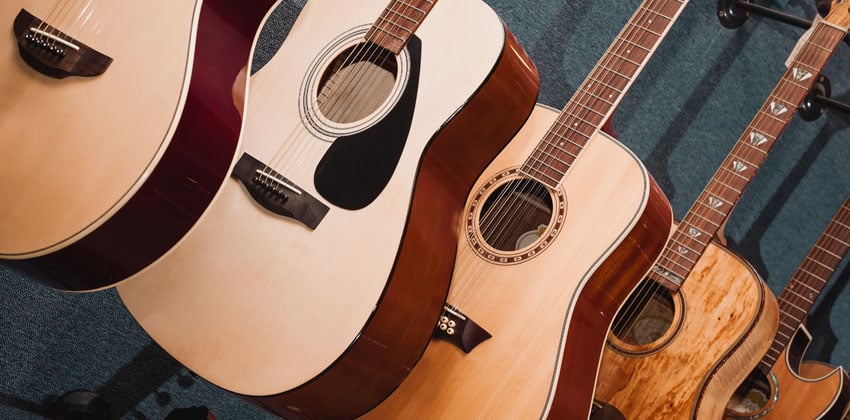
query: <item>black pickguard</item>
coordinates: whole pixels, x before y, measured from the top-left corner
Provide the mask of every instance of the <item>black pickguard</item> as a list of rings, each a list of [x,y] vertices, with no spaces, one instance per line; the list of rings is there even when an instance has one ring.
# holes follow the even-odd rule
[[[335,140],[317,165],[314,179],[317,192],[331,203],[344,209],[357,210],[365,207],[377,198],[390,180],[403,152],[410,130],[418,91],[421,57],[421,42],[418,37],[413,36],[407,46],[411,61],[409,80],[396,106],[380,121],[365,131],[349,136],[340,137]]]

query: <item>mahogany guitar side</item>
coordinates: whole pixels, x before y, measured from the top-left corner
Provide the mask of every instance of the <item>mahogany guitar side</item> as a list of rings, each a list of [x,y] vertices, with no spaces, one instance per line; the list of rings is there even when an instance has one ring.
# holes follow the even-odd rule
[[[62,290],[80,291],[107,288],[146,267],[170,249],[203,213],[228,170],[239,140],[242,119],[228,96],[237,73],[250,60],[257,31],[275,0],[159,0],[151,1],[101,2],[86,21],[97,24],[94,29],[75,24],[78,39],[113,60],[102,74],[89,77],[71,76],[59,79],[38,72],[19,56],[19,39],[10,35],[0,40],[0,57],[6,64],[0,78],[0,180],[0,257],[45,285]],[[50,0],[5,1],[0,4],[0,17],[9,27],[23,6],[36,17],[50,16]],[[62,20],[61,29],[73,23]]]
[[[679,292],[673,295],[675,320],[683,320],[655,341],[639,347],[624,345],[612,334],[603,354],[595,398],[616,407],[629,419],[683,418],[716,419],[722,417],[728,400],[769,346],[778,325],[778,307],[768,288],[748,263],[722,245],[712,240]],[[667,369],[666,366],[680,366],[688,369]]]
[[[197,225],[169,255],[117,290],[129,311],[159,345],[200,376],[287,418],[351,418],[368,410],[394,390],[420,358],[429,341],[447,293],[457,242],[457,227],[470,186],[527,119],[537,95],[537,73],[519,45],[495,13],[480,0],[456,0],[437,3],[414,35],[421,41],[421,67],[410,132],[396,132],[392,137],[407,143],[390,181],[373,203],[356,210],[333,205],[315,229],[260,208],[237,179],[227,179],[212,206]],[[242,151],[269,161],[281,145],[294,147],[276,168],[303,191],[325,200],[314,184],[316,164],[334,141],[314,137],[299,113],[300,88],[313,63],[342,34],[356,34],[378,17],[387,0],[358,1],[314,0],[308,2],[276,56],[250,79]]]
[[[671,210],[665,197],[637,158],[618,142],[600,132],[590,141],[560,188],[566,203],[559,234],[548,247],[533,258],[514,265],[497,264],[480,255],[468,238],[469,219],[463,223],[451,288],[447,301],[493,335],[466,354],[444,340],[433,340],[413,372],[387,400],[367,414],[365,418],[542,418],[588,418],[599,357],[612,316],[663,249],[671,223]],[[494,176],[519,165],[558,114],[539,104],[522,130],[482,174],[467,202],[467,212],[479,198],[476,192],[489,186]]]

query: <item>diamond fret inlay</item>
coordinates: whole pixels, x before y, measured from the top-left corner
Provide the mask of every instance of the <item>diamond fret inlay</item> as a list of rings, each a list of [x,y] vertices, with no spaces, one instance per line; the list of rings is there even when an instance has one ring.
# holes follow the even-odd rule
[[[714,208],[718,208],[722,206],[723,205],[723,201],[718,198],[714,196],[710,196],[708,200],[709,201],[709,205]]]
[[[679,247],[678,245],[678,250],[681,255],[687,255],[688,251],[685,247],[680,245]]]
[[[767,138],[762,134],[754,131],[750,133],[750,143],[755,146],[759,146],[767,142]]]
[[[742,172],[747,169],[747,166],[743,163],[739,161],[735,161],[734,160],[732,165],[734,170],[739,173]]]
[[[774,101],[770,103],[770,109],[773,115],[776,116],[782,115],[783,113],[787,112],[787,108],[782,104],[779,104]]]
[[[689,231],[689,235],[693,238],[698,238],[701,234],[701,233],[698,229],[694,227],[690,227]]]
[[[811,73],[803,69],[799,68],[795,68],[792,70],[793,78],[797,81],[803,81],[813,76]]]

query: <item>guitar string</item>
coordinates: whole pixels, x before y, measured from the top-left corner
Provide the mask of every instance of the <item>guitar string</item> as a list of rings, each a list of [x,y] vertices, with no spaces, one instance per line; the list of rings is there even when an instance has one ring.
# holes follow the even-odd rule
[[[758,368],[765,364],[771,370],[779,360],[781,354],[790,343],[793,335],[804,322],[814,303],[818,298],[834,272],[845,256],[850,243],[850,212],[847,207],[850,202],[849,195],[839,209],[793,274],[777,298],[780,312],[779,328],[768,350],[759,362]],[[757,389],[758,383],[762,381],[762,372],[756,367],[738,388],[744,390]],[[808,295],[813,296],[808,300],[793,289],[798,283],[811,290]],[[766,405],[748,413],[756,413],[771,409],[771,405]],[[799,316],[793,316],[791,310],[805,312]],[[781,332],[783,326],[791,329],[787,335]],[[824,274],[815,274],[815,270],[827,270]],[[833,262],[825,261],[825,257],[829,257]],[[812,286],[812,279],[818,283]]]
[[[523,221],[528,219],[528,214],[534,210],[532,206],[524,204],[524,196],[538,197],[543,196],[551,196],[550,189],[519,172],[513,180],[503,185],[499,195],[492,202],[491,206],[480,221],[480,229],[486,242],[501,243],[506,241],[505,235],[511,233],[519,233],[514,231],[517,221]],[[532,153],[538,153],[554,132],[559,132],[563,130],[563,125],[556,121]],[[541,162],[548,157],[541,153]],[[569,104],[575,103],[575,97]],[[553,206],[558,204],[554,201]],[[499,227],[503,230],[498,231]]]
[[[616,66],[611,66],[611,62],[615,59],[614,55],[609,53],[616,47],[618,42],[623,42],[622,39],[633,38],[634,33],[638,31],[638,27],[634,25],[626,25],[621,33],[617,38],[614,45],[604,54],[591,74],[600,73],[603,65],[610,67],[617,71]],[[476,295],[475,291],[480,287],[482,281],[470,282],[470,291],[463,293],[458,292],[456,295],[452,294],[456,302],[464,302],[471,296]],[[561,123],[560,119],[553,124],[553,127],[547,135],[548,136],[553,132],[562,137],[569,127]],[[565,107],[565,112],[560,115],[562,116],[567,112],[569,112],[570,106],[574,105],[583,97],[587,96],[586,89],[582,88],[575,94],[575,98]],[[542,195],[544,190],[548,195],[548,188],[539,183],[531,190],[526,190],[532,195]],[[506,223],[503,219],[497,220],[492,219],[488,220],[484,220],[485,230],[487,225],[494,226],[502,226],[511,223]],[[641,7],[635,14],[636,17],[632,18],[629,22],[634,22],[650,13],[645,7]],[[491,212],[491,214],[508,214],[509,218],[514,215],[509,212],[502,210],[501,211]],[[511,199],[503,200],[499,199],[498,201],[506,202],[505,207],[515,207],[515,204],[511,205]],[[478,271],[472,278],[481,279],[487,277]],[[604,73],[611,77],[602,79],[610,83],[613,77],[615,77],[613,73]],[[510,194],[508,187],[503,189],[504,194]],[[585,109],[583,117],[589,115],[590,111]],[[644,3],[647,7],[654,2],[650,1]],[[645,37],[649,34],[642,31],[640,34]],[[572,113],[582,115],[581,112],[574,112]],[[488,267],[484,266],[479,271],[486,269]],[[479,258],[473,255],[469,258]],[[542,159],[546,159],[545,153]],[[554,146],[549,143],[548,147]],[[519,219],[515,216],[513,220]],[[520,174],[520,179],[524,178]],[[529,184],[519,184],[520,186]]]
[[[804,259],[786,287],[781,291],[778,300],[780,311],[780,319],[786,326],[790,325],[787,318],[801,324],[846,253],[850,239],[850,214],[847,210],[847,206],[850,201],[849,195],[840,208]],[[810,291],[801,290],[795,291],[790,287],[792,283],[800,283],[807,287]],[[801,316],[793,316],[792,311],[805,311]],[[812,280],[818,283],[813,285]],[[831,261],[826,261],[828,257]],[[781,329],[783,324],[779,324]]]
[[[75,18],[75,10],[80,10],[80,13],[84,13],[85,9],[91,2],[91,0],[81,0],[86,5],[80,6],[80,1],[75,0],[65,11],[63,16],[58,19],[57,25],[54,25],[52,33],[56,38],[50,39],[51,46],[61,48],[66,48],[63,46],[57,45],[61,43],[56,39],[62,39],[69,42],[73,36],[73,30],[79,19],[80,18]],[[60,28],[68,28],[64,30]]]
[[[632,302],[637,301],[639,302],[648,301],[648,299],[651,294],[651,290],[646,290],[648,289],[639,285],[642,284],[647,280],[641,280],[638,287],[634,290],[632,292],[628,301]],[[622,327],[616,321],[611,328],[614,331],[616,331]],[[627,304],[625,308],[621,308],[618,314],[618,318],[620,317],[620,313],[627,312],[629,311]],[[628,319],[626,316],[622,318]]]
[[[79,13],[74,23],[66,33],[70,36],[77,38],[79,38],[81,32],[86,26],[100,3],[99,1],[89,0]]]
[[[401,28],[406,28],[403,21],[410,19],[417,27],[427,14],[422,16],[418,20],[411,17],[411,14],[421,14],[425,12],[417,8],[410,3],[403,1],[395,1],[386,8],[376,22],[375,28],[382,27],[377,23],[382,21]],[[351,81],[357,81],[363,91],[370,92],[374,89],[374,84],[380,76],[380,71],[369,72],[369,66],[361,66],[362,72],[356,77],[350,78]],[[330,106],[334,109],[338,109],[338,115],[333,118],[344,122],[347,118],[346,114],[350,115],[353,111],[363,109],[365,101],[371,99],[371,95],[353,95],[355,101],[347,107]],[[389,57],[396,57],[378,44],[382,42],[373,42],[374,48],[369,58],[361,61],[376,64],[378,68],[384,68]],[[383,35],[383,40],[393,39],[392,28],[376,30]],[[364,71],[369,73],[366,81],[362,83]],[[426,0],[426,3],[433,3],[433,0]],[[381,61],[375,60],[376,57],[381,57]],[[348,88],[339,88],[344,92]],[[341,96],[337,95],[339,99],[341,102]],[[401,9],[396,9],[400,5]]]
[[[503,234],[515,228],[517,220],[527,220],[528,214],[535,210],[530,206],[519,206],[522,195],[547,196],[551,193],[548,187],[538,182],[533,183],[523,182],[528,180],[537,181],[520,173],[516,179],[517,183],[510,187],[506,184],[481,220],[481,230],[483,238],[494,237],[494,229],[504,227],[496,238],[501,242],[505,242]],[[649,32],[641,30],[639,26],[630,24],[650,16],[656,6],[655,0],[647,0],[636,12],[600,60],[590,75],[604,73],[604,77],[597,76],[597,80],[610,84],[616,76],[614,72],[602,72],[602,67],[606,66],[615,71],[621,70],[620,66],[610,64],[618,62],[624,64],[625,60],[618,60],[614,51],[621,46],[625,39],[633,39],[636,32],[641,38],[633,40],[641,45],[651,36]],[[545,136],[538,148],[553,134],[565,138],[569,137],[570,128],[561,121],[570,108],[583,99],[592,103],[599,103],[588,91],[591,78],[588,77]],[[483,265],[470,276],[469,287],[459,288],[452,296],[452,300],[459,309],[471,298],[478,295],[477,291],[486,279],[484,272],[488,267]],[[540,153],[541,159],[535,168],[540,168],[551,163],[560,150],[552,151],[556,146],[549,141],[542,150],[548,147],[547,153]],[[572,111],[579,118],[587,118],[593,111],[586,106],[583,111]],[[522,214],[514,211],[518,207],[526,207]],[[472,253],[465,258],[473,259],[480,257]],[[557,201],[554,201],[552,210],[557,213]],[[667,0],[660,0],[664,6],[668,6]],[[602,126],[603,120],[597,127]],[[547,232],[553,227],[549,226]],[[506,216],[511,221],[506,221]],[[625,92],[619,92],[620,96]]]
[[[324,141],[297,141],[304,134],[308,131],[304,125],[309,123],[303,122],[297,126],[294,135],[294,140],[292,134],[281,146],[266,166],[266,170],[270,166],[278,166],[281,161],[284,157],[290,157],[294,158],[294,167],[289,170],[299,174],[306,162],[306,155],[305,151],[316,145],[325,146]],[[343,69],[365,58],[374,52],[371,45],[367,48],[358,48],[364,44],[356,43],[351,48],[337,69]],[[331,78],[326,83],[316,97],[305,110],[307,112],[315,112],[322,115],[323,112],[318,105],[321,100],[327,97],[326,92],[334,89],[337,83],[336,79]],[[349,80],[355,79],[357,74],[347,76]],[[305,94],[310,94],[310,92],[305,92]]]
[[[73,16],[74,10],[83,10],[92,2],[89,0],[87,4],[81,8],[78,4],[78,0],[72,1],[61,1],[53,6],[45,17],[38,26],[37,29],[41,31],[37,36],[40,41],[54,48],[65,48],[65,46],[59,46],[57,39],[62,39],[68,41],[72,38],[73,29],[77,22],[73,20]],[[65,32],[60,28],[68,28]]]
[[[266,166],[266,171],[271,166],[277,166],[284,157],[296,156],[293,172],[300,172],[305,166],[307,156],[304,152],[309,148],[318,146],[326,147],[325,141],[309,142],[293,141],[293,137],[296,139],[306,132],[306,128],[300,124],[288,137],[289,141],[284,142]],[[383,30],[376,30],[377,35],[373,42],[365,42],[361,44],[356,44],[343,61],[338,67],[340,69],[348,67],[354,63],[373,60],[383,51],[387,51],[378,44],[389,39],[387,32]],[[363,65],[359,71],[351,72],[340,81],[334,79],[328,80],[315,100],[311,104],[307,111],[315,110],[317,112],[322,112],[318,107],[318,102],[327,97],[334,90],[344,90],[353,83],[359,83],[363,76]],[[387,19],[392,19],[385,7],[381,16]],[[338,108],[333,102],[330,106],[331,110]],[[387,7],[393,7],[399,2],[395,1]],[[377,25],[381,18],[380,16],[373,27]],[[385,64],[386,54],[381,65]],[[327,117],[333,121],[334,116]]]
[[[704,201],[704,196],[701,195],[701,199],[700,201],[699,199],[697,204],[703,204],[704,207],[704,203],[701,202]],[[681,255],[678,255],[680,254],[674,252],[674,257],[678,259],[682,259]],[[681,233],[681,229],[683,228],[679,228],[679,233]],[[626,319],[625,317],[624,319]],[[749,132],[749,129],[748,130]]]
[[[54,4],[54,6],[42,20],[41,24],[39,26],[39,30],[43,32],[38,34],[39,41],[46,43],[51,42],[51,38],[47,34],[54,35],[54,33],[56,24],[51,24],[50,22],[58,22],[58,16],[61,16],[63,10],[69,6],[70,2],[64,0]]]
[[[763,115],[762,110],[766,108],[767,102],[764,103],[754,119],[733,147],[732,152],[725,158],[722,166],[717,171],[710,181],[706,188],[699,196],[698,200],[693,204],[680,225],[671,237],[662,254],[658,261],[654,264],[663,268],[662,258],[666,259],[678,264],[685,258],[675,251],[676,243],[676,238],[688,236],[684,232],[686,224],[690,222],[699,211],[697,207],[705,203],[701,203],[711,195],[723,197],[722,191],[725,190],[721,181],[736,176],[723,170],[727,163],[736,155],[735,151],[739,149],[750,148],[745,145],[747,133],[752,132],[755,127],[759,127],[763,125],[765,121],[772,121],[767,115]],[[651,297],[657,295],[664,286],[655,281],[651,281],[650,286],[643,288],[648,291],[637,299],[631,300],[625,308],[621,308],[621,312],[625,310],[624,316],[617,316],[621,322],[612,330],[616,331],[623,328],[622,323],[627,322],[632,319],[636,319],[638,312],[643,310]],[[785,77],[783,77],[769,97],[773,97],[784,98],[788,93],[782,90],[786,89],[794,90],[793,84],[789,82],[785,83]],[[799,62],[809,55],[810,52],[818,53],[816,49],[812,46],[811,41],[804,46],[799,55],[795,58],[795,62]],[[627,330],[619,335],[626,336],[631,333],[636,323],[632,322]],[[723,219],[724,223],[731,212],[731,207],[726,213]],[[740,195],[730,204],[733,209]],[[773,139],[768,148],[768,152],[777,139]],[[766,159],[767,152],[761,152],[765,155],[762,160]],[[756,174],[754,172],[750,179]],[[689,276],[685,276],[684,281]],[[710,205],[706,208],[710,209]],[[697,257],[701,256],[701,252]]]
[[[577,92],[574,98],[570,102],[549,130],[532,154],[533,155],[542,150],[537,169],[545,166],[554,167],[548,162],[553,162],[561,150],[556,150],[553,152],[546,152],[545,148],[554,149],[558,148],[554,145],[552,141],[547,141],[548,138],[555,137],[566,138],[571,131],[562,121],[565,115],[569,113],[569,109],[571,105],[575,105],[583,97],[592,98],[592,94],[587,94],[589,89],[585,87],[587,82]],[[503,220],[490,218],[482,221],[482,230],[488,237],[493,235],[493,229],[507,225],[510,227],[514,224]],[[537,183],[538,188],[527,192],[537,196],[548,195],[549,188]],[[516,216],[515,212],[499,209],[490,213],[512,216]],[[614,59],[613,54],[607,54],[603,57],[602,61],[606,60],[610,61]],[[507,207],[518,207],[515,199],[513,202],[509,202]],[[524,220],[523,215],[518,215],[512,220]],[[587,110],[585,115],[589,115],[593,111]],[[510,229],[505,229],[506,232],[510,232]],[[507,194],[511,194],[516,191],[512,191]],[[529,185],[524,183],[518,185]]]

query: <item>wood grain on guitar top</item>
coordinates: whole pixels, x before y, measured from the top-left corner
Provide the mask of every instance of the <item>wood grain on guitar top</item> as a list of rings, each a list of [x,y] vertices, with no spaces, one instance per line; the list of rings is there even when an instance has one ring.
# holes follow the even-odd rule
[[[104,74],[91,78],[74,77],[55,79],[40,74],[28,66],[19,56],[17,39],[5,35],[0,42],[0,54],[4,70],[0,76],[0,132],[4,138],[0,155],[0,194],[4,204],[0,205],[0,257],[24,257],[41,254],[58,247],[89,230],[115,211],[139,185],[140,179],[167,142],[184,101],[184,83],[188,77],[194,25],[201,2],[196,0],[165,1],[105,2],[98,6],[91,20],[102,21],[102,32],[84,26],[78,38],[115,59]],[[45,19],[55,0],[5,1],[0,6],[0,16],[8,28],[21,7]]]
[[[613,314],[661,250],[669,232],[670,216],[669,206],[637,158],[621,145],[601,132],[592,139],[560,188],[566,200],[566,212],[561,231],[550,246],[531,259],[515,264],[498,264],[481,257],[462,233],[448,301],[493,335],[467,354],[445,341],[433,340],[416,368],[390,397],[368,414],[366,418],[537,418],[547,414],[553,418],[580,418],[589,412],[591,395],[580,390],[592,390],[601,347]],[[484,172],[474,187],[470,200],[495,175],[522,162],[558,115],[552,110],[538,106],[522,130]],[[564,339],[571,344],[572,353],[564,354]],[[625,253],[633,266],[621,265]],[[587,312],[582,301],[596,309]],[[564,395],[556,394],[555,383]],[[573,342],[582,336],[589,340]]]
[[[117,290],[131,313],[159,345],[199,375],[285,417],[350,418],[366,411],[394,390],[418,360],[430,338],[446,296],[457,244],[457,227],[470,186],[528,117],[537,95],[537,75],[532,64],[492,10],[479,0],[438,2],[414,35],[422,47],[416,101],[410,130],[394,137],[406,144],[390,180],[372,202],[353,210],[333,205],[315,229],[260,208],[237,180],[227,179],[213,205],[180,245],[154,266]],[[325,199],[314,185],[317,163],[336,140],[320,136],[302,117],[299,105],[311,67],[341,39],[341,49],[379,15],[387,0],[345,1],[313,0],[309,1],[276,56],[250,79],[242,150],[266,162],[308,194]]]
[[[101,76],[55,79],[34,71],[19,57],[14,36],[0,43],[0,57],[10,63],[0,78],[4,97],[0,104],[0,130],[3,134],[0,174],[4,182],[0,189],[0,257],[44,284],[58,289],[79,291],[106,288],[138,272],[166,253],[203,213],[227,173],[239,140],[242,119],[228,97],[236,74],[250,60],[256,32],[275,0],[209,0],[203,1],[101,3],[86,20],[92,27],[76,24],[71,17],[50,22],[61,29],[73,28],[75,38],[114,59]],[[28,12],[52,19],[48,1],[27,2]],[[9,22],[21,8],[20,2],[3,2],[0,13]]]
[[[647,354],[628,354],[613,347],[609,341],[603,354],[595,398],[615,406],[630,419],[684,418],[714,419],[721,418],[726,404],[736,387],[747,376],[753,365],[768,348],[778,324],[778,307],[769,290],[749,264],[723,246],[712,242],[698,261],[690,276],[676,295],[684,304],[675,306],[684,313],[677,315],[684,320],[671,335],[660,338],[668,342],[653,349],[651,343],[646,346]]]

